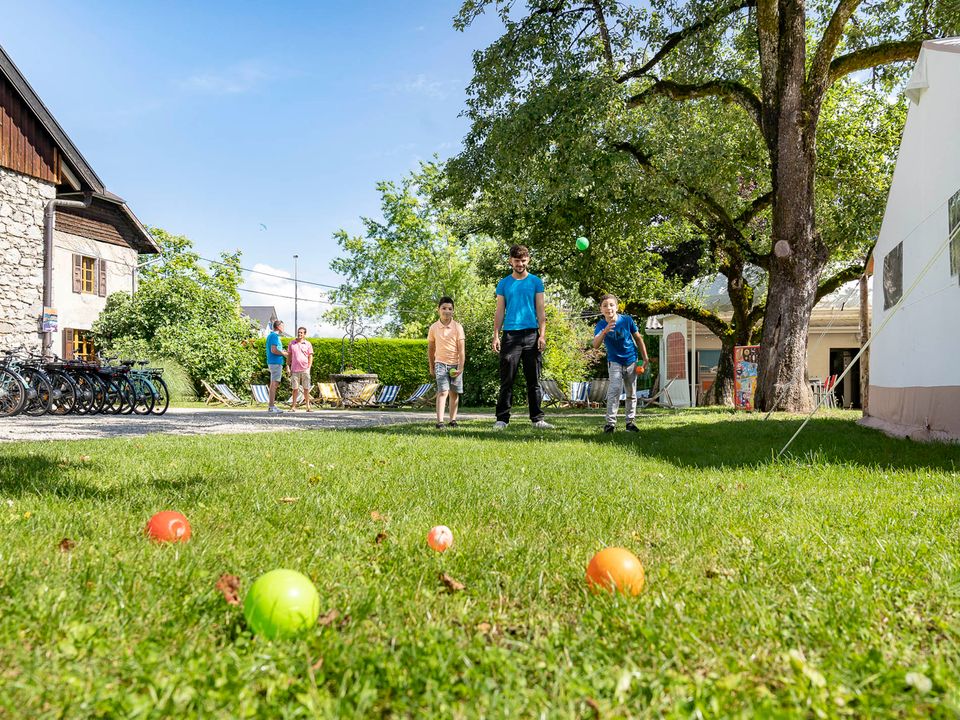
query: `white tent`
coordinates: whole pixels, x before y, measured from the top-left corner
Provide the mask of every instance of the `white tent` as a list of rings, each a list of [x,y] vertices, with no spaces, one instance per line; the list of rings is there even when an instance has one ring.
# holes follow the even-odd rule
[[[871,347],[869,401],[863,424],[919,439],[960,439],[960,212],[960,37],[924,42],[912,76],[905,90],[910,105],[882,227],[874,254],[877,279],[873,289],[873,343]]]

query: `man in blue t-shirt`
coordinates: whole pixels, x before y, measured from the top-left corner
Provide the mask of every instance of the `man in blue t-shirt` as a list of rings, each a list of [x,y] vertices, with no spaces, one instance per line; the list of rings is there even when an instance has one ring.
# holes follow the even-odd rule
[[[603,432],[612,433],[615,427],[621,393],[626,389],[626,429],[631,432],[638,432],[635,422],[637,402],[636,392],[637,376],[644,371],[648,362],[648,356],[644,341],[635,322],[631,316],[618,313],[618,298],[609,294],[602,297],[600,305],[601,317],[595,326],[594,349],[598,349],[601,342],[605,345],[607,354],[609,383],[607,393],[606,423]],[[643,359],[642,364],[637,365],[638,355],[638,347]]]
[[[282,372],[285,358],[289,356],[288,351],[284,350],[281,339],[284,323],[276,319],[273,324],[273,331],[267,336],[266,345],[266,360],[270,375],[268,394],[269,399],[267,412],[273,414],[280,414],[282,411],[275,407],[275,398],[278,385],[282,377]]]
[[[530,420],[537,429],[549,429],[554,427],[545,421],[541,405],[542,395],[539,383],[543,351],[545,347],[545,303],[544,286],[541,279],[527,271],[530,258],[529,249],[522,245],[512,245],[509,260],[513,272],[499,282],[496,288],[496,309],[494,323],[493,351],[499,354],[500,385],[494,429],[501,430],[507,427],[510,419],[513,389],[519,365],[522,364],[526,384]]]

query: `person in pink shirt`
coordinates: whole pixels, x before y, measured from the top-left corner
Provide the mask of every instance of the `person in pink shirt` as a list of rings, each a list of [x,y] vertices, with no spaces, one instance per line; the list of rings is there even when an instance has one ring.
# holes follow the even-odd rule
[[[298,327],[296,339],[290,342],[288,346],[290,372],[292,393],[291,400],[291,412],[296,411],[298,400],[298,390],[301,394],[301,400],[305,403],[306,411],[310,412],[311,369],[313,360],[313,348],[311,343],[306,340],[306,327]]]
[[[436,410],[437,416],[436,429],[444,429],[444,407],[449,396],[449,427],[457,427],[457,414],[459,398],[463,391],[463,371],[466,363],[465,348],[465,335],[462,326],[453,319],[454,305],[452,298],[446,296],[439,299],[438,307],[439,320],[430,327],[428,333],[428,359],[430,375],[436,378],[437,387]]]

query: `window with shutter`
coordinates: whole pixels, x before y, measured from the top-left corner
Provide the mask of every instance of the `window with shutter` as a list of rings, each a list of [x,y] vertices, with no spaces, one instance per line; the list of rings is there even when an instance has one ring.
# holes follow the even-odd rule
[[[73,359],[74,353],[74,337],[72,329],[63,329],[63,351],[62,355],[64,359],[69,360]]]
[[[75,254],[72,257],[72,288],[74,293],[80,293],[82,290],[82,256]]]
[[[101,297],[105,297],[107,293],[106,288],[106,267],[107,261],[104,259],[99,259],[97,262],[98,275],[97,288],[97,294]]]

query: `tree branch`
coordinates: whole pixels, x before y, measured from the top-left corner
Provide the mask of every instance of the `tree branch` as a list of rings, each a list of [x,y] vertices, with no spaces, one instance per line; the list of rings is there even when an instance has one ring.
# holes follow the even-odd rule
[[[628,107],[635,107],[643,103],[650,97],[658,95],[665,95],[676,100],[694,99],[705,97],[717,97],[724,100],[734,102],[744,109],[753,121],[762,129],[762,103],[753,90],[741,83],[730,81],[713,81],[701,84],[682,84],[667,80],[659,80],[642,92],[631,97],[628,101]]]
[[[733,220],[738,226],[743,227],[747,225],[761,212],[772,204],[773,196],[773,191],[769,191],[755,198],[752,203],[738,216]]]
[[[640,67],[626,72],[617,79],[617,83],[623,83],[629,80],[644,76],[680,43],[684,40],[700,32],[721,21],[730,15],[742,9],[756,6],[756,0],[737,0],[721,10],[716,16],[708,18],[669,35],[663,45],[647,63]]]
[[[809,71],[807,80],[808,96],[811,100],[818,101],[826,89],[829,78],[830,64],[839,43],[843,35],[844,28],[857,7],[861,4],[862,0],[841,0],[837,6],[819,43]]]
[[[601,37],[603,42],[604,54],[611,71],[613,71],[615,67],[608,27],[604,15],[600,0],[592,0],[592,3],[598,24]]]
[[[718,337],[722,337],[727,334],[733,332],[732,326],[719,315],[706,309],[685,304],[681,302],[663,301],[645,301],[631,300],[625,302],[625,309],[629,314],[648,317],[655,315],[673,314],[701,324],[706,327]]]
[[[829,78],[827,82],[827,88],[840,78],[857,71],[895,62],[916,60],[922,45],[923,40],[909,40],[884,43],[837,57],[830,64]]]
[[[834,275],[823,282],[818,287],[815,296],[815,302],[819,302],[824,297],[837,289],[847,282],[857,279],[864,273],[864,265],[862,262],[858,264],[849,266],[839,271]]]

